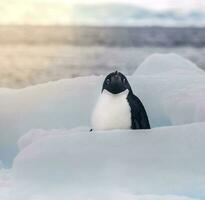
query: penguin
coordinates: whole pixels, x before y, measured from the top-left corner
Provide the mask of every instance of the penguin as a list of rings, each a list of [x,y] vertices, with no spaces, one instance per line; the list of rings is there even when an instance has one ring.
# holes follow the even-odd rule
[[[94,109],[91,120],[92,128],[90,131],[94,130],[98,131],[99,130],[126,129],[150,129],[150,125],[146,111],[142,103],[138,97],[134,95],[130,85],[126,77],[120,72],[116,71],[109,74],[104,80],[102,89],[101,94]]]

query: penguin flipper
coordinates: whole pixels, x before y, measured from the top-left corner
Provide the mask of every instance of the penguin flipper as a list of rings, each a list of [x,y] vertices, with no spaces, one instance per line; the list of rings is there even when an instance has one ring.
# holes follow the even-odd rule
[[[140,125],[138,121],[135,119],[134,120],[132,127],[134,129],[140,129]]]
[[[133,94],[129,94],[127,99],[131,108],[132,125],[131,129],[150,129],[150,126],[147,114],[145,109],[142,103],[138,97],[137,97]]]
[[[145,110],[142,112],[141,113],[141,121],[140,122],[142,130],[143,129],[150,129],[151,128],[149,122],[148,117]]]

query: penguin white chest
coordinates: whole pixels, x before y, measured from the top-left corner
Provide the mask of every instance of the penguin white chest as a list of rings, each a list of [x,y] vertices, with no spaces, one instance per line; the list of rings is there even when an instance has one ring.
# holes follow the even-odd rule
[[[103,90],[103,91],[97,103],[92,116],[92,128],[95,130],[100,130],[121,129],[130,129],[131,125],[131,109],[127,100],[127,96],[129,91],[127,90],[119,94],[113,94],[107,91],[108,90]]]

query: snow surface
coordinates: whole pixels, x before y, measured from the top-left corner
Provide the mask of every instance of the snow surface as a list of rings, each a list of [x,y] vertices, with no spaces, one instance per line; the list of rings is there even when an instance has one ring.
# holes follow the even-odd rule
[[[170,194],[186,194],[197,197],[205,198],[205,159],[203,159],[205,133],[204,135],[205,123],[198,123],[189,125],[159,128],[155,128],[151,130],[128,130],[102,131],[90,133],[86,128],[63,131],[59,130],[48,131],[40,130],[30,132],[19,141],[19,145],[23,148],[14,161],[13,170],[18,191],[25,191],[19,194],[18,199],[27,199],[36,193],[38,193],[49,198],[63,194],[63,196],[74,196],[77,194],[83,197],[94,199],[98,196],[108,195],[109,197],[120,191],[125,194],[133,195],[137,200],[137,195],[154,194],[159,194],[163,195]],[[33,137],[36,133],[37,137]]]
[[[27,200],[83,199],[150,200],[196,200],[205,198],[205,161],[203,157],[205,138],[204,132],[205,128],[205,74],[194,64],[174,54],[164,55],[155,54],[146,60],[129,79],[134,92],[142,101],[147,111],[153,130],[121,130],[89,132],[91,114],[100,92],[104,77],[93,76],[48,83],[19,90],[0,89],[0,128],[1,132],[0,141],[0,159],[3,163],[0,168],[0,200],[7,200]],[[2,168],[8,165],[14,159],[12,169],[8,170]],[[19,149],[17,151],[17,140]]]
[[[63,80],[44,84],[17,90],[4,89],[0,90],[0,128],[1,132],[0,145],[0,158],[4,163],[8,167],[9,165],[18,152],[16,143],[19,138],[31,129],[68,129],[80,126],[90,126],[90,120],[92,111],[100,93],[104,77],[92,76]],[[173,54],[155,54],[145,60],[132,76],[128,77],[134,92],[142,101],[147,111],[151,126],[155,127],[171,125],[177,125],[189,123],[205,121],[205,73],[192,63],[183,58]]]

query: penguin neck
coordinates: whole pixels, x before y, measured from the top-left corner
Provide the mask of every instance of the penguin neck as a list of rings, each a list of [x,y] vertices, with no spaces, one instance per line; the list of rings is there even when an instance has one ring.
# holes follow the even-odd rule
[[[114,97],[127,96],[130,94],[130,91],[127,89],[124,91],[120,93],[116,94],[114,94],[105,89],[102,91],[102,95],[103,94]]]

